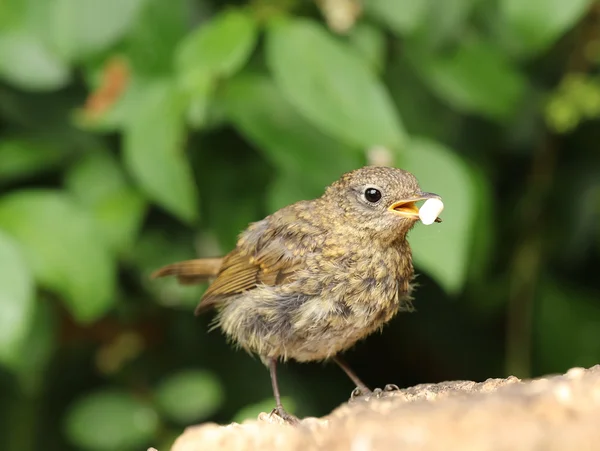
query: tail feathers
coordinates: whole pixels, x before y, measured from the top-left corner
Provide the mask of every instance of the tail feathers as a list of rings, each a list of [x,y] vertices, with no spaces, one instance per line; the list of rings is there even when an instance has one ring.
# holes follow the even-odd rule
[[[176,276],[179,282],[184,285],[190,285],[203,282],[217,276],[222,264],[223,258],[207,258],[203,259],[196,259],[174,263],[163,267],[154,272],[150,278],[158,278],[168,276]]]

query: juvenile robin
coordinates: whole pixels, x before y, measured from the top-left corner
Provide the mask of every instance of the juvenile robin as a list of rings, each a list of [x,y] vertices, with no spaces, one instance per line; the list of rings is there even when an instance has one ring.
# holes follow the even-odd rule
[[[406,236],[419,219],[418,201],[432,199],[441,204],[438,195],[421,191],[417,180],[411,173],[397,168],[368,166],[345,174],[326,189],[325,193],[317,199],[301,201],[283,208],[260,221],[253,223],[240,235],[236,247],[223,258],[198,259],[171,264],[156,271],[152,277],[175,275],[182,284],[192,284],[214,278],[196,309],[196,315],[215,308],[217,312],[215,322],[230,340],[250,353],[256,353],[269,368],[276,405],[274,412],[287,421],[296,422],[296,418],[286,412],[281,402],[276,373],[277,362],[292,359],[301,362],[333,359],[364,394],[372,392],[341,359],[339,354],[384,325],[398,312],[410,308],[413,276],[412,253]],[[434,212],[435,222],[441,221]]]

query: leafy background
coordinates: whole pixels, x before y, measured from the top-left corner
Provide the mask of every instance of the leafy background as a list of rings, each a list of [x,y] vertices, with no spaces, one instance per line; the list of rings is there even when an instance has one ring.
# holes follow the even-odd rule
[[[508,376],[529,377],[597,363],[600,358],[599,214],[600,210],[600,78],[600,5],[590,0],[365,0],[276,1],[146,0],[3,0],[0,4],[0,432],[0,447],[5,450],[135,450],[151,445],[165,450],[186,425],[207,421],[227,422],[252,417],[273,406],[268,375],[259,361],[228,347],[220,333],[206,333],[210,318],[191,315],[204,287],[180,287],[171,280],[150,281],[149,274],[160,266],[181,259],[222,254],[234,245],[237,233],[249,223],[292,201],[313,197],[345,171],[370,163],[398,165],[414,172],[425,189],[442,194],[446,205],[443,224],[417,227],[411,235],[418,273],[417,313],[398,316],[381,335],[373,336],[348,353],[349,361],[370,386]],[[347,398],[353,386],[335,366],[289,364],[281,369],[281,384],[289,409],[300,415],[323,415]]]

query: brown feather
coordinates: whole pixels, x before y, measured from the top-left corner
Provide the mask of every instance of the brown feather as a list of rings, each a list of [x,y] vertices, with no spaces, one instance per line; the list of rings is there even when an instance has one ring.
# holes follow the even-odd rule
[[[150,278],[158,278],[168,276],[176,276],[179,282],[184,285],[189,285],[204,282],[218,275],[220,269],[223,263],[223,258],[207,258],[203,259],[197,259],[179,262],[165,266],[154,272]]]
[[[284,259],[282,250],[273,246],[267,246],[260,254],[259,258],[253,258],[240,252],[238,247],[224,258],[222,266],[218,276],[208,288],[195,311],[196,316],[215,306],[224,298],[256,288],[260,284],[272,286],[282,284],[288,281],[293,273],[303,265],[300,259]],[[268,248],[271,252],[265,252]]]
[[[300,221],[299,214],[304,214],[303,204],[299,203],[285,209],[281,218],[277,216],[269,217],[262,221],[252,224],[239,239],[237,247],[222,259],[200,259],[172,264],[157,271],[154,276],[159,277],[170,275],[176,275],[181,283],[195,283],[212,277],[216,277],[206,291],[195,311],[196,316],[216,306],[230,297],[253,289],[260,285],[274,286],[289,282],[298,270],[304,267],[306,263],[305,253],[317,246],[318,239],[309,236],[306,230],[297,229],[296,225]],[[298,241],[303,244],[304,252],[298,252]],[[310,202],[304,202],[310,212],[312,208]],[[311,230],[310,232],[320,234],[321,230]]]

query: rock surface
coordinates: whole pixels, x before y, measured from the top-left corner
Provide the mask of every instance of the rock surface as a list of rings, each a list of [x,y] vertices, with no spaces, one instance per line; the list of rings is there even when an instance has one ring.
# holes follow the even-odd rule
[[[278,418],[263,414],[256,420],[224,426],[209,423],[188,428],[175,442],[170,451],[253,450],[309,451],[313,450],[350,451],[406,450],[431,451],[475,450],[479,451],[570,450],[600,450],[600,364],[589,369],[573,368],[563,376],[552,376],[526,381],[511,377],[507,379],[490,379],[484,382],[457,381],[422,385],[391,392],[384,391],[370,398],[360,397],[341,406],[324,418],[306,418],[296,427],[278,423]]]

